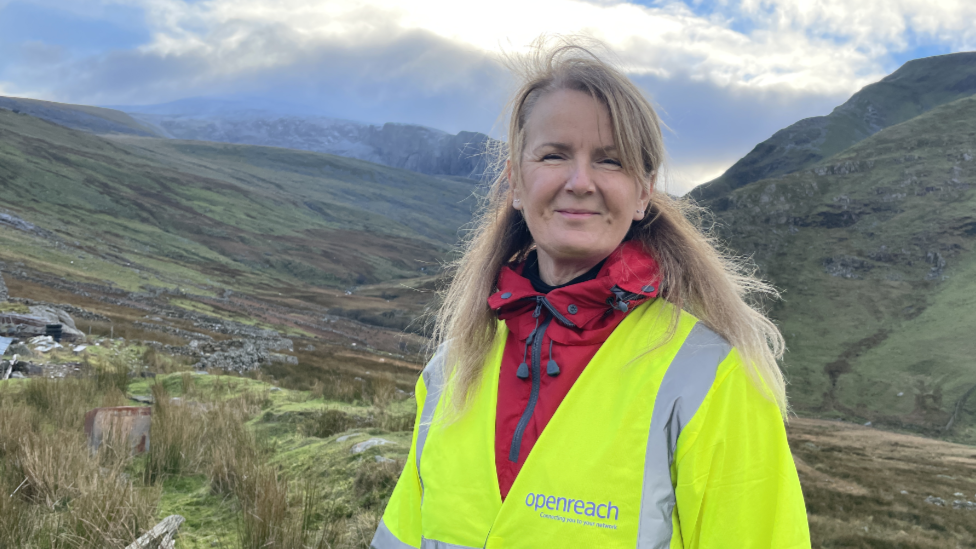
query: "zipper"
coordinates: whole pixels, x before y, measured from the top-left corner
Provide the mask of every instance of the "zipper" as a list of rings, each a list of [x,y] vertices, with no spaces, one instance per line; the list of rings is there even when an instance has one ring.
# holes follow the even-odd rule
[[[532,348],[531,361],[531,373],[532,383],[529,401],[516,427],[511,444],[509,458],[510,462],[518,462],[520,448],[524,432],[537,404],[541,382],[541,350],[545,332],[554,315],[549,315],[530,335]],[[553,308],[541,295],[537,300],[536,312],[541,312],[540,308],[544,303],[549,311],[553,313]]]

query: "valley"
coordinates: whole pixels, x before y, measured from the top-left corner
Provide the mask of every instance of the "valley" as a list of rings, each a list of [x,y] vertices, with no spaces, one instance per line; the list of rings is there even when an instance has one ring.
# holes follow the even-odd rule
[[[0,487],[10,493],[28,476],[22,496],[0,503],[0,546],[29,538],[3,517],[20,517],[33,536],[77,535],[68,545],[36,543],[27,547],[126,547],[133,535],[172,513],[187,517],[176,547],[253,547],[299,543],[311,547],[365,547],[406,456],[416,408],[411,393],[424,361],[430,316],[458,241],[480,200],[483,158],[457,163],[449,155],[480,137],[429,130],[429,139],[415,139],[416,128],[337,126],[331,121],[293,119],[280,126],[254,119],[156,118],[107,109],[0,98],[0,270],[10,301],[0,300],[0,316],[26,314],[33,306],[69,311],[88,349],[51,348],[4,359],[23,379],[0,380],[0,426],[21,437],[0,438],[0,456],[26,456],[25,439],[55,456],[58,440],[83,455],[82,408],[148,405],[154,414],[186,422],[184,439],[160,423],[162,447],[196,457],[171,464],[163,454],[94,456],[36,466],[47,474],[61,466],[84,476],[106,466],[131,499],[112,510],[129,514],[132,530],[78,533],[85,522],[102,524],[69,503],[80,496],[42,475],[0,464]],[[809,509],[814,548],[976,547],[976,390],[975,344],[971,334],[976,301],[976,89],[971,88],[974,53],[912,61],[881,82],[865,88],[823,120],[801,121],[773,136],[719,179],[691,193],[721,241],[753,263],[782,293],[782,300],[765,304],[788,341],[783,363],[793,415],[787,429]],[[285,147],[306,129],[333,154]],[[235,473],[261,479],[271,498],[257,511],[256,484],[235,484]],[[184,399],[208,418],[173,412]],[[373,149],[346,147],[354,133]],[[247,516],[281,526],[262,532]],[[229,451],[252,461],[232,463]]]

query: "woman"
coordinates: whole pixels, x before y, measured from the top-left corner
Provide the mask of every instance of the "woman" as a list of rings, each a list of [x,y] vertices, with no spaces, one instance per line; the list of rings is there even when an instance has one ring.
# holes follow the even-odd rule
[[[786,410],[784,382],[776,363],[784,344],[777,327],[742,299],[748,293],[776,293],[757,279],[745,275],[688,221],[676,201],[654,187],[664,153],[658,118],[638,89],[619,72],[578,46],[563,46],[539,57],[513,101],[506,169],[496,181],[439,313],[435,339],[441,344],[417,384],[418,417],[408,461],[373,540],[375,548],[562,547],[714,548],[719,547],[793,548],[810,546],[804,503],[782,423]]]

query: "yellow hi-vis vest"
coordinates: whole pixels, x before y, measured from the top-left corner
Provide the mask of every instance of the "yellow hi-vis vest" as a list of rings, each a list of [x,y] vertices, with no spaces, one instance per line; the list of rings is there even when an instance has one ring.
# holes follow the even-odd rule
[[[659,298],[635,309],[613,332],[581,374],[534,445],[503,503],[495,470],[495,417],[499,370],[508,330],[501,325],[471,406],[456,422],[442,422],[443,352],[435,355],[417,383],[418,416],[407,464],[395,488],[371,545],[375,549],[554,548],[810,548],[810,538],[802,494],[778,406],[763,395],[734,348],[688,313],[681,314],[674,337],[648,352],[666,334],[674,306]]]

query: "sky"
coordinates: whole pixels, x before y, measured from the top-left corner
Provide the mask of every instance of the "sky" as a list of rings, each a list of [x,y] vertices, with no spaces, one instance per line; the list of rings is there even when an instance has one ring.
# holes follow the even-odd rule
[[[976,50],[976,3],[971,0],[645,0],[497,0],[477,2],[439,0],[0,0],[0,94],[90,105],[148,105],[199,97],[284,106],[289,110],[372,123],[397,122],[419,124],[453,132],[469,129],[504,138],[500,114],[516,83],[505,61],[526,52],[539,35],[587,37],[606,44],[606,55],[648,94],[664,120],[670,159],[670,192],[681,193],[718,175],[774,132],[802,118],[827,114],[863,86],[876,81],[913,58]]]

